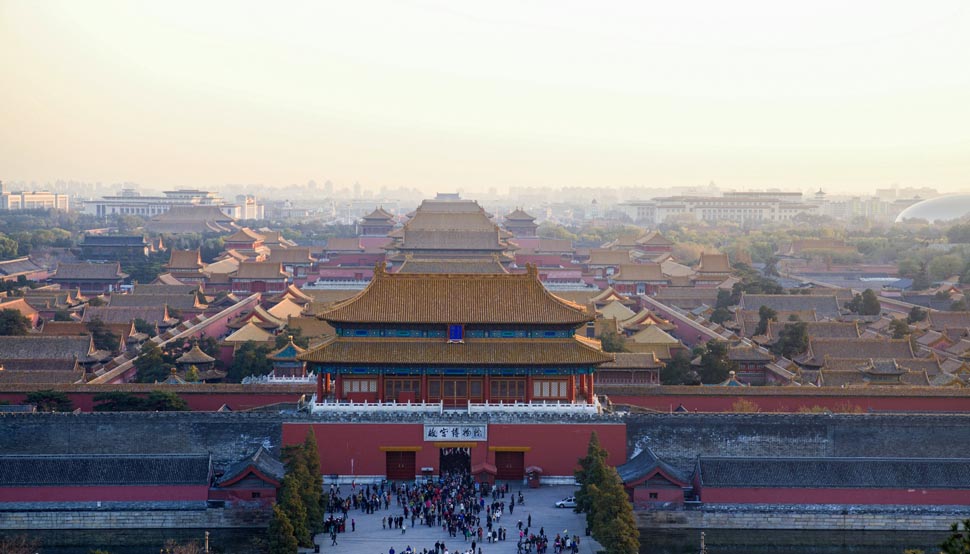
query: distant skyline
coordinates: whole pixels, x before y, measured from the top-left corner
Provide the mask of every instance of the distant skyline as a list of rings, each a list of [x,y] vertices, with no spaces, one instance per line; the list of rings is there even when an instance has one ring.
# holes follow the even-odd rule
[[[862,194],[894,184],[970,193],[970,5],[964,1],[835,1],[639,2],[376,0],[353,2],[251,2],[0,0],[0,181],[134,181],[151,188],[220,186],[227,183],[304,184],[310,179],[371,188],[415,187],[427,193],[461,189],[467,194],[511,187],[677,187],[715,183],[722,188],[823,189]]]

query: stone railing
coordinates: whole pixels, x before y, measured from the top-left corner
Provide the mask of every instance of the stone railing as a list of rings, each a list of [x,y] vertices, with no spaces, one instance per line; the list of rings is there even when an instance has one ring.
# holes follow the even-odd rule
[[[311,413],[329,412],[334,413],[382,413],[393,412],[416,413],[442,413],[444,409],[443,402],[434,403],[388,402],[317,402],[315,394],[310,403]]]
[[[502,413],[521,414],[584,414],[595,415],[601,413],[602,408],[598,400],[593,404],[577,402],[552,402],[476,403],[468,402],[467,407],[446,408],[442,402],[359,402],[335,401],[317,402],[315,394],[309,403],[311,413],[416,413],[433,413],[458,412],[472,414]]]
[[[252,376],[246,377],[242,380],[242,384],[278,384],[309,383],[315,383],[317,378],[313,375],[299,376],[282,376],[265,375],[261,376]]]
[[[581,413],[596,414],[600,412],[600,407],[598,399],[595,404],[580,402],[523,402],[505,403],[501,402],[495,403],[488,402],[482,403],[468,403],[468,413],[489,413],[498,412],[521,413],[558,413],[562,414],[573,413]]]

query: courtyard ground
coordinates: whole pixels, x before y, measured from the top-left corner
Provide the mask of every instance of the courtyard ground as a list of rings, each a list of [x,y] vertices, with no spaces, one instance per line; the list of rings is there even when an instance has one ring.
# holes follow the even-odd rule
[[[574,486],[544,486],[537,489],[530,489],[513,482],[510,486],[510,493],[505,497],[506,508],[499,525],[507,529],[507,540],[493,543],[478,544],[483,554],[516,554],[518,534],[517,524],[521,518],[524,528],[528,515],[532,516],[532,532],[537,534],[541,527],[550,539],[548,553],[553,554],[552,539],[558,534],[578,535],[580,539],[579,551],[583,554],[594,554],[603,548],[591,538],[585,535],[585,515],[575,513],[569,508],[557,508],[554,503],[573,494],[578,488]],[[404,535],[400,530],[382,529],[382,517],[403,515],[403,509],[392,501],[391,508],[367,515],[358,510],[348,511],[348,519],[355,520],[357,530],[352,532],[348,521],[347,532],[338,534],[336,546],[331,545],[330,535],[319,534],[315,538],[315,543],[319,545],[321,553],[362,554],[388,554],[390,548],[400,554],[409,546],[419,554],[425,549],[433,551],[435,541],[443,541],[451,553],[462,552],[471,547],[471,539],[466,543],[461,536],[451,538],[439,527],[418,526],[412,529],[409,521]],[[517,494],[521,489],[525,504],[516,504],[514,512],[510,514],[508,507],[512,492]],[[301,553],[312,551],[301,549]]]

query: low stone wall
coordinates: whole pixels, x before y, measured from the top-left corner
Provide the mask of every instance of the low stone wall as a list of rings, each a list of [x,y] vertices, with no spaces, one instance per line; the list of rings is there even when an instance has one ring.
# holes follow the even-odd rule
[[[148,529],[163,528],[204,529],[227,528],[252,528],[265,527],[269,521],[269,511],[221,509],[209,509],[196,510],[129,510],[123,511],[109,510],[43,511],[0,511],[0,530],[72,530],[95,529]]]
[[[639,510],[635,512],[639,529],[723,529],[780,530],[823,530],[948,531],[951,525],[965,518],[966,514],[957,510],[933,509],[915,510],[911,507],[900,507],[897,511],[888,506],[883,510],[875,511],[870,507],[852,507],[821,509],[764,506],[741,510],[736,506],[726,507],[706,506],[699,509],[690,509],[678,511],[656,510]]]

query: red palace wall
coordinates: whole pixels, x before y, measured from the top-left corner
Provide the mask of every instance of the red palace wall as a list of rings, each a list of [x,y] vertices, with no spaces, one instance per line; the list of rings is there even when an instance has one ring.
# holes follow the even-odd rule
[[[703,487],[699,493],[701,501],[707,504],[845,504],[890,505],[970,505],[970,490],[912,489],[831,489],[739,488],[721,488]]]
[[[925,389],[873,391],[852,391],[844,389],[814,389],[808,394],[783,387],[754,387],[744,392],[736,390],[714,390],[710,387],[658,387],[633,394],[623,387],[604,385],[597,387],[597,393],[607,395],[612,403],[630,405],[669,413],[682,404],[689,412],[736,412],[735,404],[742,400],[749,402],[761,412],[780,412],[791,413],[818,408],[825,408],[835,413],[894,412],[970,412],[970,395],[965,390],[951,389]]]
[[[204,484],[200,485],[131,486],[105,486],[101,487],[71,486],[41,487],[0,487],[0,502],[51,502],[142,501],[207,501],[209,494],[209,487]]]
[[[423,441],[423,423],[384,424],[352,423],[284,423],[283,428],[283,445],[302,443],[309,428],[313,429],[319,446],[322,474],[374,476],[384,475],[386,471],[385,450],[416,450],[416,468],[418,472],[424,467],[434,467],[437,474],[439,463],[439,448],[457,443]],[[609,452],[608,463],[615,466],[626,462],[626,427],[622,424],[489,424],[488,429],[488,441],[470,443],[462,442],[461,446],[471,446],[471,466],[484,463],[495,464],[495,449],[524,451],[525,466],[540,466],[548,476],[571,476],[576,467],[578,459],[585,456],[591,432],[596,432],[602,446]]]
[[[293,403],[303,394],[314,394],[314,384],[300,385],[168,385],[126,384],[124,385],[102,385],[38,386],[31,385],[15,386],[11,385],[0,389],[0,401],[7,401],[12,404],[20,404],[25,402],[27,393],[33,390],[52,389],[65,392],[72,402],[75,409],[79,408],[84,412],[92,412],[94,404],[93,398],[96,394],[108,391],[130,392],[142,397],[152,390],[158,390],[177,393],[188,404],[190,411],[217,411],[222,405],[228,405],[232,410],[239,411],[276,403]]]

